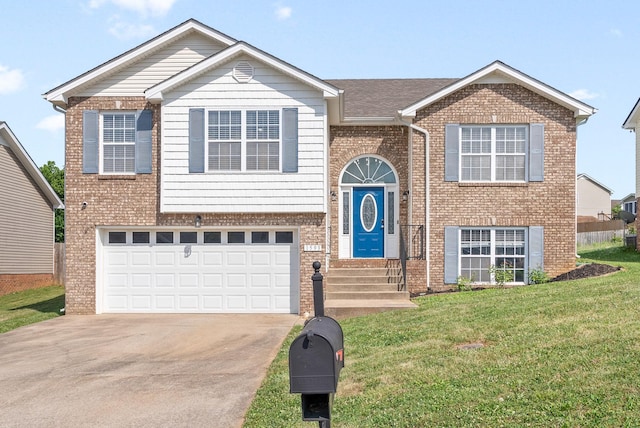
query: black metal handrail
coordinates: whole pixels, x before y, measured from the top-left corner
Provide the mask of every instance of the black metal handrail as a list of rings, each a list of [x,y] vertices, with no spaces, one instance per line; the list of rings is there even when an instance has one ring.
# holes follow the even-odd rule
[[[406,291],[406,262],[407,258],[406,245],[403,232],[400,226],[400,260],[402,272],[402,279],[398,283],[398,291]]]
[[[424,225],[400,225],[401,235],[401,241],[403,241],[403,235],[409,240],[404,242],[406,250],[406,258],[408,259],[423,260],[425,256],[425,251],[424,244],[425,240]]]
[[[406,270],[406,262],[411,259],[422,260],[424,259],[425,251],[424,244],[425,240],[424,231],[424,225],[400,225],[400,260],[402,271],[402,279],[398,284],[399,291],[403,291],[406,290],[406,279],[407,275]],[[407,245],[407,241],[404,237],[408,237],[409,241],[409,245]]]

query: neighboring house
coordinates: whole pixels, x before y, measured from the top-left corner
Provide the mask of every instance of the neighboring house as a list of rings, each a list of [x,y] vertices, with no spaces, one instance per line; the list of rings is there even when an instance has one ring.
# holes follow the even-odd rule
[[[0,200],[4,201],[0,214],[0,222],[3,226],[0,230],[0,295],[51,284],[54,278],[54,219],[55,209],[63,209],[63,204],[42,174],[6,123],[0,121]]]
[[[622,210],[625,211],[629,212],[635,215],[637,215],[637,201],[635,193],[631,193],[620,200],[618,204],[619,204]]]
[[[628,196],[627,198],[631,197],[635,197],[635,207],[636,211],[634,214],[637,214],[638,195],[640,195],[640,99],[638,99],[622,126],[625,129],[630,130],[635,132],[635,156],[636,160],[635,175],[635,193]],[[640,218],[636,215],[636,223],[635,221],[636,230],[640,230]],[[637,249],[640,250],[640,240],[637,240]]]
[[[612,190],[586,174],[578,174],[577,179],[577,214],[579,221],[602,221],[611,219],[611,200]]]
[[[135,312],[313,312],[312,263],[318,259],[328,277],[339,269],[404,265],[409,291],[416,292],[451,288],[461,275],[489,283],[491,265],[504,266],[514,274],[514,283],[526,284],[529,269],[544,269],[551,277],[575,268],[576,129],[595,109],[497,60],[462,79],[323,80],[269,54],[191,19],[155,38],[47,92],[43,96],[66,114],[66,307],[68,313]]]

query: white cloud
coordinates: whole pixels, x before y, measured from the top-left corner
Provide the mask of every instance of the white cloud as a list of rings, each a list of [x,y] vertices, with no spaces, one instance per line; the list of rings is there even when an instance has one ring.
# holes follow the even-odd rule
[[[291,17],[292,13],[292,8],[287,6],[277,5],[276,6],[275,15],[278,20],[285,20]]]
[[[122,9],[136,12],[144,16],[150,15],[155,16],[163,16],[167,14],[177,0],[89,0],[88,7],[91,9],[97,9],[108,3],[110,3]]]
[[[117,38],[122,40],[148,37],[153,36],[156,32],[153,26],[145,24],[133,24],[122,21],[116,16],[110,19],[110,23],[109,33]]]
[[[621,30],[616,28],[614,28],[610,30],[610,34],[614,35],[615,36],[621,38],[623,37],[623,34]]]
[[[64,130],[65,124],[65,116],[62,114],[58,114],[54,115],[51,115],[44,118],[37,123],[36,128],[40,129],[54,133],[61,130]]]
[[[587,100],[594,99],[599,97],[599,93],[592,92],[587,89],[579,89],[570,93],[569,95],[574,98],[581,100]]]
[[[0,64],[0,94],[6,94],[19,91],[25,86],[25,80],[22,71],[18,69],[11,69],[7,67]]]

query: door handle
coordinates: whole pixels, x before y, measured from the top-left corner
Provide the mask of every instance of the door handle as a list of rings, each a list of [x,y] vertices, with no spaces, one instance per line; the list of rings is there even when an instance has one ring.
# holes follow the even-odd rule
[[[382,218],[381,221],[381,229],[384,229],[384,218]]]

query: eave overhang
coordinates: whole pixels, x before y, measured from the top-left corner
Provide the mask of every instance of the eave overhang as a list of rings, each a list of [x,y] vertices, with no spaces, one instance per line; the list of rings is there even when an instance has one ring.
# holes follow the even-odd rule
[[[524,87],[574,112],[574,116],[578,124],[582,123],[598,110],[570,96],[499,61],[495,61],[487,66],[453,83],[439,91],[417,102],[398,111],[398,115],[405,120],[410,120],[416,116],[417,111],[471,84],[514,83]]]
[[[236,40],[205,25],[194,19],[189,19],[183,23],[136,47],[98,66],[75,78],[43,94],[43,98],[55,105],[63,109],[67,107],[68,98],[78,91],[78,89],[101,79],[106,75],[110,74],[122,68],[155,51],[165,45],[192,32],[198,32],[224,45],[229,46],[237,42]]]

